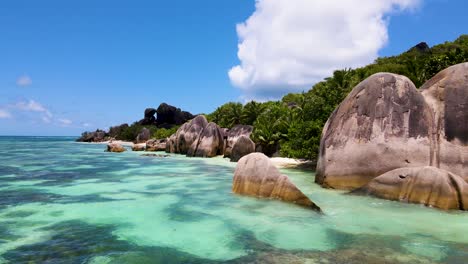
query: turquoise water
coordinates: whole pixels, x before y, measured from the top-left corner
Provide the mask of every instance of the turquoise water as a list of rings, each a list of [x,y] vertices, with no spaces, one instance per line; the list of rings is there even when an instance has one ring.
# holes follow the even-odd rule
[[[423,207],[365,197],[351,196],[341,192],[322,189],[313,183],[313,172],[285,170],[298,187],[323,209],[324,216],[298,206],[275,201],[238,196],[231,193],[231,183],[235,165],[221,158],[209,159],[187,158],[177,155],[164,158],[142,156],[136,152],[117,154],[104,152],[105,145],[75,143],[72,138],[16,137],[0,137],[0,263],[468,263],[468,212],[445,212]]]

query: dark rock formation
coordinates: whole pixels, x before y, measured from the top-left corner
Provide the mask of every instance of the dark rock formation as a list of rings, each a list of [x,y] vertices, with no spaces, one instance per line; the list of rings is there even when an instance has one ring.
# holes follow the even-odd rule
[[[139,122],[140,125],[156,125],[156,119],[154,115],[156,114],[156,109],[152,108],[146,108],[144,114],[144,118],[141,120]]]
[[[143,143],[147,141],[151,138],[151,131],[145,127],[141,130],[141,132],[137,135],[136,142],[139,143]]]
[[[108,135],[105,131],[99,129],[94,132],[86,132],[82,133],[81,137],[76,140],[78,142],[103,142],[109,140],[109,136]]]
[[[251,153],[255,152],[255,143],[248,137],[244,135],[241,135],[236,142],[233,147],[232,150],[230,157],[230,161],[232,162],[236,162],[240,160],[243,157]]]
[[[266,198],[276,199],[296,204],[310,208],[314,210],[321,211],[319,207],[315,204],[292,183],[286,175],[282,175],[276,167],[271,162],[268,157],[261,153],[252,153],[240,159],[235,170],[232,189],[234,193],[244,195]]]
[[[352,193],[362,193],[386,199],[400,201],[410,203],[417,203],[448,210],[451,209],[468,210],[468,184],[461,177],[441,169],[427,166],[428,167],[417,167],[397,169],[386,173],[374,179],[365,186]]]
[[[414,51],[422,53],[426,53],[430,51],[430,48],[426,42],[422,42],[418,44],[411,48],[408,52],[412,52]]]
[[[107,145],[107,152],[113,152],[120,153],[126,151],[126,150],[122,145],[115,143],[111,143]]]
[[[158,126],[162,127],[166,127],[168,128],[173,126],[174,125],[181,125],[193,118],[195,117],[190,113],[185,111],[183,111],[179,108],[169,105],[165,103],[161,103],[156,111],[157,115],[157,119],[156,122]]]
[[[224,144],[223,133],[221,129],[216,123],[210,122],[206,126],[201,132],[196,140],[192,144],[188,150],[187,156],[202,157],[212,157],[223,154]]]
[[[429,165],[431,158],[430,154],[433,122],[431,109],[414,85],[409,79],[403,76],[387,73],[380,73],[373,75],[356,86],[330,117],[323,130],[319,159],[317,169],[316,181],[326,187],[346,189],[354,189],[364,185],[374,178],[386,172],[399,168]]]
[[[157,139],[155,140],[150,140],[146,142],[146,151],[152,151],[150,152],[160,151],[164,151],[166,150],[167,140],[165,139]]]
[[[226,141],[225,146],[224,157],[231,157],[232,148],[233,148],[236,142],[241,136],[245,136],[249,138],[253,130],[253,126],[245,125],[237,125],[227,131],[226,136]]]
[[[423,95],[426,101],[432,109],[434,118],[434,130],[433,144],[431,154],[431,161],[430,165],[444,169],[459,175],[468,182],[468,63],[463,63],[448,68],[439,73],[423,85],[421,89]]]

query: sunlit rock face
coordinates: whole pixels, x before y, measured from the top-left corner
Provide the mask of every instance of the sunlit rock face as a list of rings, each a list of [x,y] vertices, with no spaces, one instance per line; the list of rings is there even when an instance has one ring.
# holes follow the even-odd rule
[[[223,133],[221,129],[216,123],[210,122],[202,131],[197,138],[192,144],[187,152],[187,156],[194,157],[213,157],[218,155],[222,155],[224,146]]]
[[[323,130],[320,152],[317,168],[316,182],[326,187],[342,189],[353,189],[361,187],[374,178],[386,172],[403,167],[425,166],[430,164],[431,156],[431,146],[433,121],[431,109],[413,83],[406,77],[399,75],[387,73],[379,73],[371,76],[356,86],[330,117]]]
[[[386,199],[400,201],[410,203],[416,203],[447,210],[449,209],[468,210],[468,185],[461,177],[447,171],[433,167],[427,166],[425,167],[401,168],[386,173],[374,179],[368,184],[362,188],[355,191],[357,193],[363,193]]]
[[[234,193],[244,195],[266,198],[276,199],[296,204],[320,211],[320,208],[299,190],[290,180],[287,175],[282,175],[278,169],[272,164],[268,157],[261,153],[252,153],[240,159],[235,170],[232,189]]]
[[[126,150],[123,146],[117,143],[111,143],[107,145],[107,152],[114,152],[118,153],[125,152]]]
[[[463,177],[465,181],[468,181],[468,63],[463,63],[448,68],[439,73],[421,87],[422,93],[426,101],[432,109],[434,118],[434,127],[433,150],[431,154],[431,165],[447,170]]]
[[[208,125],[208,121],[206,119],[204,115],[199,115],[190,121],[182,125],[177,131],[175,135],[173,153],[187,154],[188,150],[197,139],[202,132],[204,128]]]

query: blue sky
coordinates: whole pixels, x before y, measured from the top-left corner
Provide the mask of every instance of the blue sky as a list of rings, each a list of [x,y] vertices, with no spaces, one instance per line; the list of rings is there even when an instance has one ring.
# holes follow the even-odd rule
[[[468,4],[460,0],[425,0],[406,6],[414,0],[384,0],[395,4],[395,8],[381,7],[374,9],[387,24],[374,33],[379,37],[385,28],[388,38],[375,40],[375,45],[366,50],[367,45],[359,47],[364,55],[351,59],[314,56],[309,58],[322,63],[307,63],[297,69],[301,76],[288,71],[290,64],[276,65],[277,61],[301,61],[300,57],[323,53],[319,44],[309,51],[306,47],[310,40],[305,40],[302,46],[296,46],[317,24],[310,20],[280,19],[282,10],[289,10],[287,14],[294,17],[298,9],[281,7],[292,1],[276,0],[260,0],[256,7],[254,0],[152,1],[90,1],[26,1],[17,0],[0,2],[0,135],[78,135],[83,131],[141,119],[145,107],[156,107],[163,101],[194,113],[210,112],[227,101],[243,101],[253,98],[277,97],[289,91],[298,91],[308,88],[334,67],[363,65],[378,55],[384,56],[401,53],[422,40],[431,45],[454,39],[466,32],[466,21],[464,17]],[[325,34],[323,41],[360,40],[363,34],[352,30],[353,34]],[[339,15],[333,0],[328,0],[331,9],[321,12],[311,7],[310,16],[314,21],[327,12]],[[276,39],[275,33],[295,43],[289,46]],[[298,0],[300,11],[307,11],[308,3]],[[336,28],[335,21],[323,21],[328,24]],[[244,27],[236,28],[238,23],[244,23]],[[237,74],[231,70],[238,65]]]

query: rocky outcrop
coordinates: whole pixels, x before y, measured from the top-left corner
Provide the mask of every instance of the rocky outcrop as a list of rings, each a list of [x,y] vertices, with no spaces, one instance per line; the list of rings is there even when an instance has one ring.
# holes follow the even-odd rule
[[[150,140],[146,142],[146,151],[152,151],[150,152],[160,151],[164,151],[166,150],[167,140],[165,139],[156,139],[154,140]]]
[[[268,157],[261,153],[252,153],[240,159],[235,170],[232,189],[234,193],[244,195],[266,198],[276,199],[297,204],[303,206],[319,211],[321,209],[314,203],[295,186],[286,175],[282,175],[279,171],[270,161]]]
[[[374,179],[367,185],[353,192],[354,193],[362,193],[386,199],[410,203],[416,203],[443,209],[451,209],[468,210],[468,185],[461,177],[449,172],[433,167],[425,166],[427,167],[400,168],[386,173]]]
[[[210,122],[206,126],[201,132],[196,140],[192,144],[188,150],[187,156],[198,157],[214,157],[218,155],[222,155],[223,153],[224,144],[223,133],[221,129],[216,123]]]
[[[134,144],[132,147],[132,151],[145,151],[146,147],[146,144],[144,143],[142,144]]]
[[[190,148],[194,142],[198,139],[200,134],[202,133],[204,129],[208,124],[207,120],[203,115],[199,115],[190,121],[182,125],[177,131],[174,138],[174,145],[172,153],[187,154]]]
[[[126,149],[121,145],[117,143],[111,143],[107,145],[107,152],[113,152],[120,153],[126,151]]]
[[[151,136],[151,131],[145,127],[141,130],[141,132],[137,135],[136,142],[139,143],[143,143],[149,140]]]
[[[157,115],[157,119],[156,121],[157,125],[161,127],[165,127],[169,128],[175,125],[179,125],[183,124],[191,119],[195,118],[194,117],[191,113],[184,111],[183,111],[179,108],[169,105],[165,103],[161,103],[156,111]]]
[[[175,133],[168,138],[166,143],[166,147],[165,151],[168,153],[176,153],[176,140],[177,138]]]
[[[468,181],[468,63],[463,63],[448,68],[439,73],[421,87],[422,94],[433,111],[434,121],[433,145],[432,148],[430,165],[452,172],[462,177],[466,181]]]
[[[253,130],[253,126],[245,125],[237,125],[232,128],[226,132],[226,140],[224,153],[224,157],[231,157],[231,153],[234,146],[237,141],[241,136],[245,136],[249,138]]]
[[[345,189],[353,189],[358,188],[366,184],[374,178],[386,172],[399,168],[430,165],[431,156],[431,146],[433,121],[431,109],[413,83],[406,77],[388,73],[381,73],[373,75],[356,86],[330,117],[323,130],[316,176],[316,182],[326,187]]]
[[[82,133],[81,137],[76,140],[78,142],[103,142],[109,140],[109,135],[104,131],[99,129],[93,132],[86,132]]]
[[[146,108],[144,112],[144,118],[141,120],[139,122],[140,125],[156,125],[156,119],[154,115],[156,114],[156,109],[152,108]]]
[[[231,162],[236,162],[240,160],[243,157],[251,153],[255,152],[255,143],[248,137],[244,135],[241,135],[237,140],[234,145],[231,152],[230,159]]]

